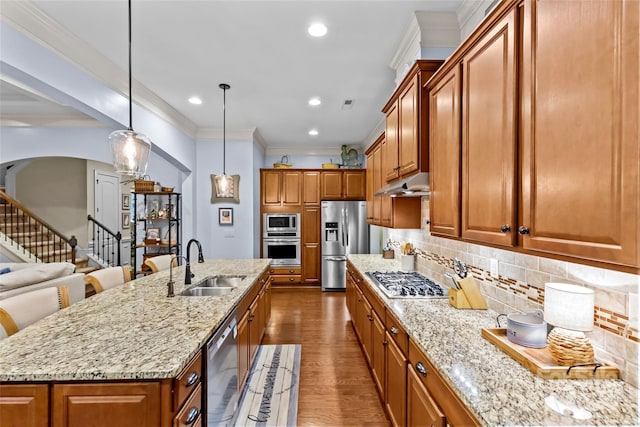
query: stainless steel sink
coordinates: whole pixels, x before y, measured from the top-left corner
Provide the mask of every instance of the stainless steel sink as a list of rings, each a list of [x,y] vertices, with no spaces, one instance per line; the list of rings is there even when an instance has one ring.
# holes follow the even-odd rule
[[[229,287],[233,288],[238,286],[245,278],[247,276],[215,276],[206,278],[195,284],[196,287],[214,288],[225,287]]]
[[[226,295],[230,293],[236,289],[235,287],[224,287],[220,286],[214,287],[204,287],[196,286],[187,289],[183,291],[180,295],[185,296],[221,296]]]

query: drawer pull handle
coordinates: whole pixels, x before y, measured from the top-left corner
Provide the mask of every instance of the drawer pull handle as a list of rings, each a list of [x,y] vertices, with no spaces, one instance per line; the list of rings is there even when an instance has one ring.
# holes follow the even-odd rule
[[[192,407],[189,411],[186,418],[185,423],[188,425],[192,425],[196,420],[200,412],[199,408],[195,407]]]
[[[422,375],[422,376],[426,376],[427,374],[427,370],[423,364],[421,363],[423,362],[417,362],[415,367],[416,371]]]
[[[506,233],[511,231],[511,227],[510,226],[505,224],[501,226],[501,232]]]
[[[186,383],[186,387],[190,387],[197,383],[199,380],[199,376],[196,372],[192,372],[188,377]]]
[[[291,282],[295,281],[296,280],[292,277],[290,277],[289,280]]]
[[[397,336],[399,332],[399,330],[397,328],[392,326],[390,329],[391,334],[394,334],[392,335]]]
[[[292,274],[295,272],[293,271],[295,270],[291,269],[290,268],[289,273],[293,273]]]

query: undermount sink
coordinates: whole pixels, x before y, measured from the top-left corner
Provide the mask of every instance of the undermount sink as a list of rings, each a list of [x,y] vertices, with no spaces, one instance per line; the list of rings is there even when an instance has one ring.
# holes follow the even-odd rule
[[[214,287],[204,287],[196,286],[187,289],[180,293],[183,296],[222,296],[231,293],[236,287],[220,287],[222,286]]]
[[[246,276],[215,276],[206,278],[195,284],[196,287],[216,288],[223,287],[236,287],[244,280]]]

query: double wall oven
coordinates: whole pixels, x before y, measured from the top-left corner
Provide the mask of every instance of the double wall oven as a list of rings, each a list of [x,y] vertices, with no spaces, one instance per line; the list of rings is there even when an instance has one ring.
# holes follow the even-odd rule
[[[263,218],[263,257],[272,259],[271,266],[278,266],[295,267],[300,266],[301,262],[300,231],[300,213],[287,214],[279,213],[264,213]]]

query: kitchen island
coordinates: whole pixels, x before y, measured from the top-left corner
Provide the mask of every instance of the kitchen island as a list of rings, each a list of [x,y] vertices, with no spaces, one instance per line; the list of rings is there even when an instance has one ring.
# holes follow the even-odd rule
[[[269,265],[269,259],[250,259],[246,260],[211,260],[190,265],[195,276],[192,283],[212,275],[245,276],[235,290],[223,296],[179,296],[180,292],[190,285],[184,286],[184,265],[173,269],[176,297],[167,298],[168,270],[134,280],[81,301],[42,320],[0,342],[0,387],[17,384],[85,384],[117,382],[124,385],[134,381],[146,386],[150,380],[159,380],[160,407],[165,395],[173,401],[171,383],[191,364],[196,363],[208,338],[254,287],[254,283],[266,272]],[[176,410],[174,402],[174,408],[162,408],[162,414],[170,414]],[[162,417],[161,426],[168,423],[167,417]]]
[[[371,271],[397,271],[401,269],[399,261],[383,259],[381,255],[349,255],[348,260],[358,271],[370,289],[400,323],[408,334],[409,338],[428,359],[461,402],[482,425],[528,426],[533,425],[638,425],[638,389],[620,380],[569,380],[559,379],[545,380],[535,375],[481,336],[481,328],[495,328],[497,313],[490,310],[464,310],[452,308],[447,299],[424,299],[388,298],[365,273]],[[556,413],[545,404],[545,398],[552,395],[567,406],[584,409],[591,413],[591,419],[576,419]]]

